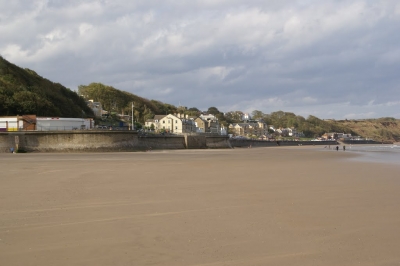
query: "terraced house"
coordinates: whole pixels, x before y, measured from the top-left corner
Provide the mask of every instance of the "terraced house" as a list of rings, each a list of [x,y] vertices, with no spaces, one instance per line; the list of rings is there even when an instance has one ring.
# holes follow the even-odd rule
[[[145,123],[146,128],[154,129],[155,131],[159,131],[164,130],[170,133],[187,133],[196,132],[196,126],[194,120],[185,115],[177,114],[175,115],[170,114],[166,115],[157,115],[152,119],[148,119]]]
[[[219,123],[217,118],[213,115],[210,114],[204,115],[203,114],[199,117],[195,119],[197,130],[200,133],[220,133],[221,131],[221,127]]]
[[[262,122],[249,122],[245,123],[233,123],[229,125],[229,132],[235,136],[255,137],[260,138],[265,138],[268,134],[268,128],[266,123]]]

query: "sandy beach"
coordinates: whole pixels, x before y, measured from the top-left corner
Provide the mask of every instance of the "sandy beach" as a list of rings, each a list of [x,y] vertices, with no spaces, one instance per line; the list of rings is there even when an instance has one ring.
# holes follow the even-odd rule
[[[351,160],[356,154],[340,151],[327,151],[320,147],[271,147],[264,148],[221,150],[189,150],[138,152],[132,153],[0,154],[0,265],[10,266],[49,265],[99,266],[104,265],[187,265],[194,266],[251,265],[400,265],[400,167],[396,165],[372,163]]]

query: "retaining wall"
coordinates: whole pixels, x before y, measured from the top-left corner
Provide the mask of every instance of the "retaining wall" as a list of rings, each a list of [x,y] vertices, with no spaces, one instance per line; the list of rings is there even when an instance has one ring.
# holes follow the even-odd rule
[[[381,142],[379,142],[371,140],[342,140],[341,142],[345,144],[384,144]],[[385,144],[393,144],[391,143],[385,142],[387,143]]]
[[[70,152],[117,151],[132,151],[164,149],[185,149],[230,148],[229,142],[227,136],[214,136],[210,137],[203,135],[165,135],[140,135],[136,132],[128,131],[67,131],[47,132],[28,131],[24,132],[0,132],[0,152],[9,152],[11,147],[16,148],[18,142],[18,149],[30,152]]]
[[[141,135],[136,132],[130,131],[79,131],[73,131],[41,132],[35,131],[13,132],[0,132],[0,152],[9,152],[11,147],[16,148],[16,140],[19,142],[18,146],[20,150],[24,150],[28,152],[77,152],[114,151],[129,151],[175,149],[196,149],[219,148],[259,147],[282,146],[313,145],[337,145],[337,142],[329,141],[268,141],[244,139],[230,139],[226,136],[214,135],[198,135],[194,134],[174,135]]]
[[[228,137],[222,136],[206,136],[205,139],[207,148],[232,148]]]
[[[251,146],[252,147],[266,147],[281,146],[285,146],[312,145],[335,145],[339,144],[335,141],[270,141],[260,140],[240,139],[231,139],[229,140],[231,147],[235,148],[244,147],[246,148]]]

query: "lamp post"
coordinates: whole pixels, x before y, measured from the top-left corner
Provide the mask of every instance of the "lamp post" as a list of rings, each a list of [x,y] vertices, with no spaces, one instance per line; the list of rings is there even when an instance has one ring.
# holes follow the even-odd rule
[[[134,130],[135,130],[135,124],[133,122],[133,101],[132,103],[132,125],[131,129]]]

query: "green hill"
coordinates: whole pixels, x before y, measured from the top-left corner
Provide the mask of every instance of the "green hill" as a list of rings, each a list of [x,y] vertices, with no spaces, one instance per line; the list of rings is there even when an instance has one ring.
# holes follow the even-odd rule
[[[277,128],[284,127],[293,127],[302,132],[308,137],[317,137],[322,135],[325,133],[329,133],[333,132],[351,134],[354,136],[358,136],[375,140],[381,142],[400,142],[400,120],[393,118],[366,119],[362,120],[323,120],[311,115],[306,118],[294,114],[290,112],[277,111],[270,114],[264,114],[260,111],[255,111],[254,114],[258,114],[260,119],[261,117],[269,125],[273,125]]]
[[[99,83],[92,83],[88,85],[80,85],[78,91],[79,95],[81,95],[87,100],[91,100],[101,103],[104,110],[106,110],[112,113],[125,114],[131,114],[132,106],[132,102],[134,105],[134,114],[135,120],[144,123],[147,119],[152,118],[157,114],[165,114],[177,112],[177,108],[172,105],[163,103],[159,101],[145,99],[134,94],[119,90],[111,86],[109,86]]]
[[[55,83],[40,76],[32,70],[28,69],[23,69],[9,62],[0,56],[0,116],[9,116],[31,114],[35,114],[38,116],[46,116],[69,117],[73,118],[90,117],[94,116],[92,111],[86,104],[84,99],[75,92],[65,87],[58,83]]]
[[[329,123],[335,124],[352,131],[356,135],[361,136],[365,138],[370,138],[376,141],[383,142],[400,142],[400,120],[393,118],[387,117],[385,118],[374,119],[354,120],[349,120],[329,121]]]
[[[34,114],[38,116],[79,117],[94,117],[93,113],[84,100],[92,100],[102,103],[103,109],[116,114],[131,114],[132,103],[134,103],[134,111],[135,121],[143,124],[148,118],[152,118],[157,114],[180,113],[191,115],[198,115],[201,111],[195,108],[178,107],[155,100],[149,100],[127,92],[99,83],[94,83],[79,86],[79,94],[57,83],[52,82],[40,76],[32,70],[21,68],[7,61],[0,56],[0,116],[9,116],[29,114]],[[400,142],[400,120],[392,118],[387,118],[356,120],[323,120],[313,116],[305,118],[289,112],[278,111],[270,114],[265,114],[255,109],[253,113],[253,119],[262,119],[269,125],[273,125],[277,128],[282,127],[293,127],[300,131],[304,132],[307,137],[316,137],[328,132],[349,133],[353,135],[385,142]],[[221,123],[226,126],[241,119],[243,112],[239,111],[221,113],[214,107],[210,107],[208,111],[216,115]],[[240,114],[236,120],[234,114]]]

